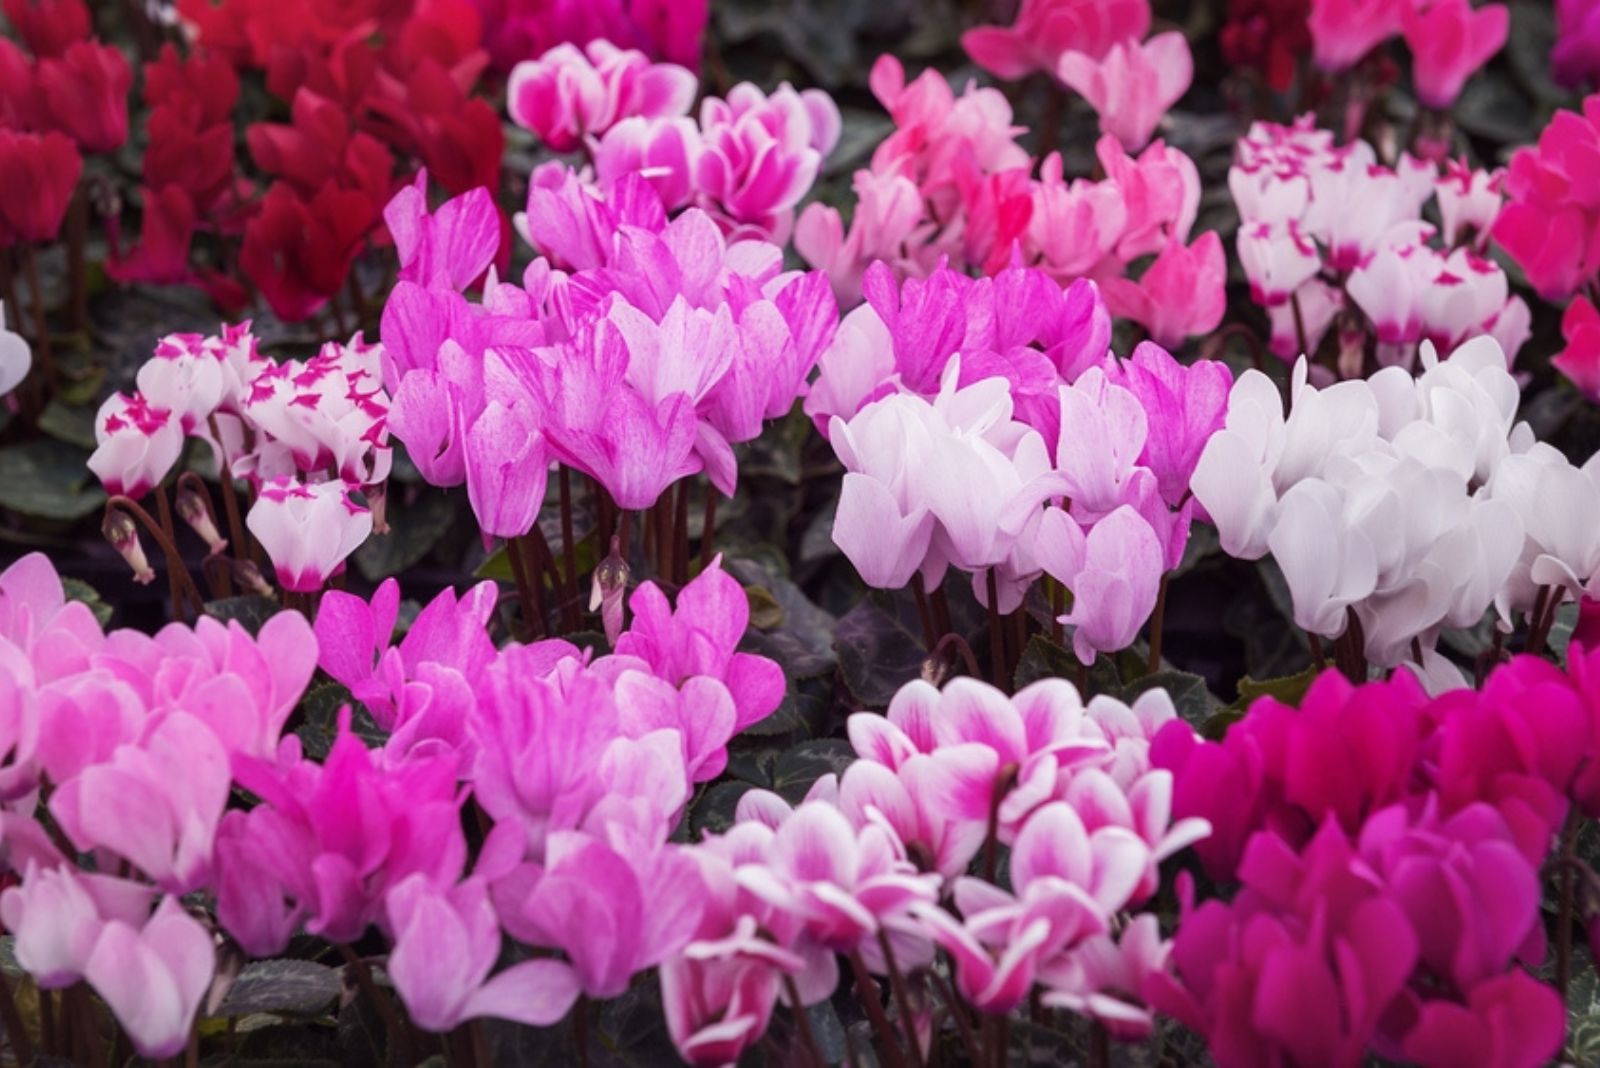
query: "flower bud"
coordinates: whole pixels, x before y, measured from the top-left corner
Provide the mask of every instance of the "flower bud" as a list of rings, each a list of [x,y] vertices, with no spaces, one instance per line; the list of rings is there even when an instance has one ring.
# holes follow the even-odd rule
[[[599,563],[594,573],[589,610],[601,612],[603,627],[608,641],[614,648],[623,628],[624,620],[624,600],[630,572],[627,564],[620,551],[620,537],[612,536],[609,555]]]
[[[175,505],[178,514],[207,544],[210,556],[220,555],[226,548],[228,543],[220,534],[215,524],[209,502],[202,493],[189,484],[180,481],[177,489]]]
[[[128,563],[133,570],[135,582],[148,585],[156,577],[144,552],[135,522],[126,512],[113,508],[106,511],[102,527],[102,533],[110,544]]]

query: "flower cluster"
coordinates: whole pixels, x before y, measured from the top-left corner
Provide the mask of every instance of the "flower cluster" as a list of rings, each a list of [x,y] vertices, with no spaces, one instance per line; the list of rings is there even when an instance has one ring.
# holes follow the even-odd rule
[[[386,428],[389,400],[380,383],[381,348],[354,339],[348,346],[330,342],[312,359],[278,361],[261,354],[248,323],[225,328],[220,336],[173,335],[163,339],[138,373],[135,392],[114,394],[100,408],[94,425],[98,445],[88,464],[110,493],[136,499],[159,486],[176,465],[188,437],[207,444],[228,494],[235,479],[245,479],[258,496],[247,517],[248,529],[262,543],[285,590],[314,593],[376,526],[381,531],[383,490],[393,460]],[[208,513],[196,524],[214,556],[226,547]],[[352,491],[365,492],[373,508],[353,502]]]
[[[1367,141],[1335,146],[1332,133],[1315,128],[1308,114],[1289,127],[1257,122],[1240,142],[1228,183],[1242,219],[1236,245],[1255,301],[1267,310],[1272,326],[1270,350],[1283,357],[1314,356],[1331,328],[1334,332],[1341,375],[1360,376],[1369,363],[1410,365],[1422,340],[1448,350],[1481,333],[1493,333],[1511,361],[1529,334],[1529,310],[1522,298],[1509,294],[1506,273],[1484,255],[1490,229],[1500,208],[1500,173],[1476,171],[1452,162],[1441,175],[1434,165],[1403,154],[1396,168],[1381,166]],[[1422,218],[1423,205],[1433,197],[1439,206],[1441,248],[1430,243],[1436,228]]]
[[[902,278],[923,278],[945,262],[994,274],[1022,259],[1065,284],[1085,276],[1099,282],[1114,313],[1142,324],[1156,341],[1170,347],[1216,328],[1224,310],[1225,262],[1219,238],[1209,231],[1187,244],[1199,206],[1200,182],[1192,160],[1158,141],[1131,158],[1114,136],[1103,136],[1096,149],[1105,177],[1098,181],[1065,178],[1059,153],[1048,155],[1032,178],[1033,160],[1015,139],[1022,129],[1012,126],[1010,105],[998,90],[971,86],[958,98],[937,71],[928,70],[908,85],[899,61],[884,55],[874,67],[871,86],[898,126],[853,180],[857,200],[848,233],[836,208],[809,205],[796,225],[795,248],[808,262],[826,271],[842,304],[856,303],[867,265],[883,260]],[[1138,280],[1125,276],[1131,264],[1155,255]]]
[[[1148,0],[1025,0],[1012,27],[981,26],[964,34],[962,44],[978,65],[1003,79],[1015,79],[1036,71],[1047,72],[1086,99],[1099,115],[1102,132],[1116,138],[1128,152],[1145,146],[1164,115],[1189,88],[1193,70],[1191,51],[1182,32],[1170,31],[1145,39],[1152,20]]]
[[[1294,84],[1300,57],[1311,51],[1311,37],[1307,22],[1312,0],[1229,0],[1227,21],[1220,30],[1219,41],[1224,57],[1230,65],[1258,70],[1267,86],[1276,93],[1286,91]]]
[[[1458,97],[1468,78],[1505,45],[1511,17],[1505,4],[1491,3],[1476,7],[1468,0],[1312,0],[1308,23],[1317,67],[1334,74],[1349,70],[1394,36],[1402,35],[1411,53],[1413,81],[1419,101],[1430,109],[1447,110]]]
[[[67,603],[52,565],[34,554],[0,574],[0,658],[7,666],[7,759],[1,772],[8,862],[21,880],[0,896],[0,916],[18,936],[17,961],[47,989],[86,981],[103,996],[142,1054],[163,1058],[182,1048],[216,969],[212,934],[180,904],[178,894],[215,894],[218,922],[247,954],[275,954],[300,929],[337,943],[355,942],[374,924],[393,940],[388,971],[418,1026],[442,1031],[479,1014],[548,1025],[563,1016],[580,992],[608,998],[689,940],[699,917],[698,865],[665,839],[695,784],[721,772],[728,738],[775,709],[783,694],[783,674],[773,662],[733,651],[747,620],[744,591],[715,564],[680,593],[676,611],[652,585],[634,593],[635,624],[610,656],[592,660],[564,641],[496,650],[483,627],[496,599],[492,584],[434,600],[392,647],[398,595],[391,582],[370,602],[329,592],[314,631],[297,612],[274,615],[254,640],[235,622],[171,626],[152,638],[128,630],[103,634],[86,605]],[[367,749],[344,711],[326,759],[309,759],[297,734],[280,737],[317,664],[362,696],[389,736],[382,750]],[[566,959],[520,963],[491,976],[503,930],[529,945],[562,950]],[[493,824],[469,877],[459,811],[467,795]],[[42,791],[61,843],[28,814]],[[233,784],[261,799],[249,810],[227,808]],[[97,860],[82,870],[64,846]]]
[[[3,6],[6,17],[28,48],[26,53],[9,39],[0,38],[0,185],[11,192],[0,202],[0,247],[51,242],[58,236],[83,168],[82,154],[112,152],[128,140],[128,99],[133,70],[117,47],[93,39],[89,9],[83,0],[52,0],[46,4],[28,0],[8,0]]]
[[[1162,969],[1168,951],[1153,915],[1125,916],[1155,893],[1158,862],[1207,834],[1205,820],[1171,818],[1172,776],[1150,765],[1150,739],[1160,732],[1185,730],[1164,691],[1150,691],[1131,707],[1105,697],[1085,705],[1062,679],[1039,682],[1009,698],[983,683],[962,679],[943,689],[915,681],[897,693],[886,716],[859,712],[848,723],[857,757],[841,774],[821,777],[796,808],[768,791],[752,790],[742,797],[733,828],[693,848],[709,895],[694,938],[661,969],[665,1010],[678,1051],[692,1064],[726,1064],[761,1036],[783,984],[805,1005],[829,997],[837,983],[837,955],[845,955],[857,971],[894,978],[930,962],[939,948],[951,955],[960,997],[982,1013],[1007,1014],[1041,986],[1041,1001],[1099,1019],[1120,1036],[1148,1035],[1152,1021],[1140,998],[1146,977]],[[1009,844],[1009,890],[997,882],[995,849]],[[987,853],[984,877],[963,874],[982,849]]]
[[[1529,656],[1493,672],[1482,692],[1460,691],[1430,701],[1409,674],[1355,687],[1331,671],[1315,680],[1298,711],[1269,698],[1257,702],[1221,743],[1196,743],[1191,732],[1162,730],[1152,745],[1153,765],[1175,772],[1175,813],[1211,821],[1214,834],[1196,847],[1210,877],[1241,885],[1235,899],[1186,906],[1171,955],[1175,971],[1146,987],[1149,1001],[1204,1034],[1220,1064],[1255,1063],[1269,1051],[1293,1058],[1315,1048],[1319,1063],[1355,1064],[1368,1048],[1390,1051],[1423,1065],[1543,1064],[1559,1047],[1565,1020],[1559,996],[1522,970],[1545,955],[1538,872],[1571,805],[1595,810],[1596,658],[1574,647],[1569,674]],[[1282,1005],[1317,1005],[1287,1026]]]
[[[241,70],[264,70],[268,90],[288,107],[289,122],[253,122],[246,131],[250,156],[269,182],[241,220],[225,224],[243,230],[238,266],[280,317],[306,319],[344,291],[355,259],[377,233],[383,209],[394,190],[396,169],[408,173],[420,161],[452,193],[498,184],[504,137],[493,106],[469,94],[485,61],[480,17],[470,1],[326,4],[303,0],[183,0],[177,7],[198,47]],[[219,137],[211,127],[151,117],[152,153],[166,159],[184,152],[198,135]],[[204,104],[216,123],[226,111],[209,96]],[[223,88],[222,75],[212,73],[207,87]],[[213,69],[214,60],[191,59],[188,64]],[[220,172],[222,160],[207,158]]]
[[[769,95],[748,81],[735,86],[725,98],[709,97],[702,102],[698,122],[686,117],[695,95],[696,79],[687,69],[671,64],[653,64],[639,51],[623,51],[601,40],[582,50],[561,44],[537,60],[524,61],[512,73],[507,100],[512,118],[561,153],[583,146],[593,162],[596,182],[604,190],[632,173],[646,177],[669,213],[693,205],[707,212],[730,236],[788,242],[795,208],[811,187],[823,161],[840,139],[841,119],[832,98],[817,88],[798,92],[786,83]]]
[[[606,41],[621,48],[643,52],[650,57],[697,70],[700,64],[701,44],[709,13],[709,0],[472,0],[483,22],[485,44],[496,70],[509,73],[518,63],[564,43],[586,46],[595,41]]]
[[[1561,601],[1589,589],[1600,564],[1600,544],[1591,532],[1593,462],[1580,470],[1557,451],[1536,441],[1526,424],[1513,425],[1520,394],[1492,337],[1469,341],[1444,361],[1424,342],[1420,377],[1395,367],[1319,390],[1307,382],[1305,361],[1297,363],[1288,417],[1276,387],[1259,371],[1243,374],[1229,396],[1226,426],[1206,443],[1191,484],[1195,497],[1214,519],[1226,552],[1249,559],[1271,553],[1287,580],[1297,624],[1314,635],[1347,637],[1367,660],[1388,667],[1407,660],[1430,674],[1433,686],[1461,686],[1459,675],[1431,650],[1441,628],[1474,626],[1492,603],[1507,626],[1523,612],[1537,628]],[[1569,492],[1569,508],[1540,505]]]
[[[1130,645],[1155,605],[1160,577],[1181,561],[1193,510],[1186,487],[1202,446],[1219,424],[1230,376],[1223,364],[1204,360],[1186,368],[1153,343],[1142,344],[1126,362],[1109,354],[1109,319],[1092,283],[1081,281],[1064,291],[1037,269],[1011,268],[991,278],[973,279],[946,268],[896,287],[888,265],[876,264],[866,274],[866,304],[849,314],[826,353],[806,409],[825,431],[846,468],[833,537],[870,586],[898,589],[918,573],[925,589],[935,590],[950,565],[972,573],[975,593],[986,605],[994,588],[999,612],[1012,612],[1042,573],[1074,592],[1073,610],[1061,622],[1075,626],[1074,644],[1081,660]]]
[[[738,475],[731,445],[756,438],[765,420],[788,412],[835,327],[836,312],[824,277],[783,271],[781,249],[762,240],[728,240],[707,213],[691,207],[670,221],[649,184],[634,174],[599,192],[558,162],[536,172],[520,226],[541,253],[517,285],[490,279],[476,305],[458,291],[487,267],[494,256],[493,209],[486,196],[458,198],[430,216],[420,194],[404,193],[390,207],[391,229],[401,235],[402,276],[384,312],[384,380],[395,396],[390,425],[428,480],[441,486],[466,482],[484,534],[512,537],[528,532],[542,503],[548,464],[557,461],[594,478],[623,510],[647,509],[677,480],[703,470],[718,489],[731,496]]]

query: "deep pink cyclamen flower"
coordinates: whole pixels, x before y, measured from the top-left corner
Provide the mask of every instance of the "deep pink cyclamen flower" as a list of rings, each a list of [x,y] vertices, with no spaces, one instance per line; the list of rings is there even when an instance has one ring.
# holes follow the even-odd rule
[[[1563,349],[1551,362],[1580,392],[1593,401],[1600,402],[1600,314],[1586,296],[1573,297],[1562,317],[1562,329],[1565,345]]]
[[[1012,26],[980,26],[964,33],[961,45],[978,65],[1001,79],[1016,80],[1035,72],[1054,72],[1061,56],[1069,51],[1083,53],[1096,60],[1103,59],[1116,43],[1143,39],[1149,28],[1151,16],[1148,0],[1024,0]]]
[[[1102,131],[1113,136],[1130,152],[1144,147],[1166,113],[1188,89],[1193,75],[1193,60],[1187,41],[1180,32],[1167,32],[1141,42],[1133,38],[1113,45],[1102,59],[1071,50],[1061,57],[1053,73],[1065,84],[1082,95],[1098,112]]]
[[[1547,300],[1560,300],[1578,291],[1600,271],[1600,193],[1582,178],[1600,161],[1600,95],[1585,99],[1582,114],[1559,110],[1540,135],[1537,145],[1518,148],[1513,155],[1504,180],[1507,202],[1493,226],[1493,237],[1522,268],[1536,291]]]
[[[251,810],[228,812],[218,833],[218,919],[249,953],[265,956],[278,952],[303,919],[306,930],[338,943],[357,940],[372,922],[383,920],[383,902],[390,887],[419,872],[436,884],[448,885],[459,877],[466,859],[453,754],[419,757],[392,768],[381,768],[373,754],[351,730],[349,708],[342,710],[334,745],[322,766],[304,759],[296,736],[285,739],[275,762],[236,754],[233,777],[264,802]]]
[[[1467,79],[1487,62],[1505,43],[1510,21],[1509,11],[1503,4],[1493,3],[1475,9],[1469,0],[1427,0],[1422,5],[1403,5],[1402,24],[1404,37],[1413,54],[1413,78],[1418,98],[1426,106],[1441,110],[1449,108],[1459,95]]]
[[[37,134],[0,128],[0,186],[10,191],[10,195],[0,199],[0,245],[21,241],[40,243],[54,240],[59,232],[83,166],[83,161],[71,138],[56,132]]]
[[[1184,366],[1157,344],[1147,342],[1139,344],[1127,360],[1108,356],[1104,366],[1108,382],[1132,392],[1146,413],[1147,434],[1137,462],[1155,473],[1162,499],[1171,507],[1177,507],[1188,491],[1188,485],[1207,439],[1223,425],[1233,375],[1222,361],[1202,359]]]
[[[1575,89],[1587,81],[1592,87],[1600,87],[1600,5],[1590,0],[1557,0],[1555,8],[1557,30],[1551,58],[1553,76],[1558,83]]]
[[[1,6],[11,27],[35,56],[40,58],[58,56],[73,43],[87,39],[93,33],[89,9],[84,0],[5,0]]]
[[[115,47],[81,40],[69,45],[60,57],[41,60],[38,67],[38,82],[51,125],[72,137],[85,152],[110,152],[121,146],[128,137],[128,100],[133,74],[125,57]]]
[[[427,202],[428,171],[420,170],[414,183],[401,189],[384,209],[383,218],[394,241],[400,268],[397,278],[430,287],[439,286],[462,291],[479,278],[495,258],[500,242],[500,217],[489,189],[478,188],[446,201],[437,211],[429,213]]]
[[[343,564],[344,560],[369,537],[374,523],[370,510],[353,502],[348,486],[340,481],[304,484],[288,476],[265,484],[247,516],[247,526],[264,548],[285,591],[316,593]]]

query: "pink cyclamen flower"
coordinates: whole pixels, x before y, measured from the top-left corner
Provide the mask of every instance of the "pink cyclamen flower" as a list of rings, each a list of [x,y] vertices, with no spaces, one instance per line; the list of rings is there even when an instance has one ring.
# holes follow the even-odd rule
[[[572,44],[561,43],[537,59],[524,60],[512,70],[507,86],[507,109],[513,121],[537,134],[554,152],[572,152],[588,137],[599,137],[620,121],[631,117],[666,118],[686,115],[694,99],[698,79],[688,70],[673,63],[653,63],[642,52],[619,48],[604,39],[596,39],[581,50]]]
[[[1040,528],[1038,554],[1046,569],[1075,594],[1072,609],[1059,620],[1073,627],[1073,648],[1081,663],[1092,664],[1099,652],[1113,652],[1130,646],[1154,608],[1164,563],[1161,541],[1150,525],[1134,508],[1124,504],[1096,522],[1085,536],[1077,521],[1060,509],[1048,509]]]
[[[1137,282],[1123,277],[1106,278],[1100,286],[1112,314],[1139,322],[1149,330],[1152,340],[1166,348],[1176,348],[1187,337],[1209,333],[1220,324],[1225,307],[1226,260],[1218,234],[1208,230],[1187,246],[1175,242],[1162,251]]]
[[[54,858],[54,866],[41,866],[37,859],[30,859],[23,870],[21,882],[0,893],[0,920],[15,936],[15,958],[42,989],[57,989],[70,986],[82,979],[98,939],[106,924],[113,921],[138,925],[148,915],[152,896],[149,886],[96,873],[85,873]],[[16,833],[8,826],[7,835]]]
[[[343,482],[303,484],[288,476],[265,484],[247,516],[247,527],[265,549],[283,589],[295,592],[317,592],[345,561],[372,533],[372,513],[352,500],[350,488]]]
[[[1193,60],[1187,41],[1180,32],[1167,32],[1141,42],[1131,39],[1112,45],[1102,59],[1072,50],[1061,56],[1054,73],[1065,84],[1082,95],[1098,111],[1102,132],[1115,136],[1127,151],[1136,151],[1146,145],[1164,115],[1188,89],[1193,76]]]
[[[1311,10],[1308,22],[1312,36],[1314,61],[1319,68],[1330,73],[1336,73],[1349,69],[1380,43],[1400,31],[1405,10],[1411,6],[1411,0],[1311,0]]]
[[[1422,5],[1402,4],[1402,26],[1404,37],[1413,54],[1413,78],[1418,98],[1426,106],[1441,110],[1449,108],[1459,95],[1467,79],[1496,53],[1505,43],[1510,21],[1509,11],[1503,4],[1493,3],[1475,9],[1469,0],[1427,0]]]
[[[1012,26],[979,26],[963,34],[962,45],[974,62],[1000,79],[1016,80],[1035,72],[1053,72],[1061,56],[1070,51],[1083,53],[1100,61],[1116,43],[1143,39],[1149,28],[1151,16],[1148,0],[1024,0]]]
[[[180,419],[168,410],[154,407],[140,393],[128,394],[117,393],[108,398],[96,414],[97,448],[88,461],[89,468],[100,478],[108,493],[125,495],[136,499],[163,480],[176,462],[183,446],[184,434]]]
[[[1562,317],[1562,331],[1565,343],[1564,350],[1550,362],[1590,400],[1600,401],[1600,314],[1586,296],[1576,296],[1568,306]]]
[[[700,193],[733,230],[745,225],[764,236],[786,241],[790,230],[792,210],[813,184],[822,162],[838,142],[842,127],[839,112],[831,97],[817,88],[797,92],[785,82],[769,96],[749,82],[734,87],[725,99],[708,97],[701,106],[702,153],[695,162],[695,181]]]
[[[395,243],[395,251],[400,264],[398,279],[431,287],[442,286],[462,291],[479,278],[494,260],[500,244],[500,217],[489,189],[476,188],[443,203],[435,213],[427,210],[428,171],[423,167],[412,184],[399,190],[384,209],[384,220]]]
[[[426,875],[415,874],[394,885],[386,899],[387,918],[395,939],[385,967],[414,1024],[428,1031],[447,1032],[469,1018],[492,1017],[547,1028],[564,1017],[580,993],[572,967],[563,961],[529,959],[489,976],[502,950],[502,930],[483,879],[474,876],[446,889],[435,884]]]
[[[105,924],[85,969],[85,978],[111,1009],[139,1052],[153,1061],[174,1056],[187,1045],[202,998],[210,990],[216,962],[216,951],[212,934],[185,910],[176,897],[165,897],[148,921],[137,925],[115,920]]]
[[[1189,483],[1207,440],[1223,426],[1233,375],[1225,363],[1201,358],[1185,366],[1154,342],[1139,344],[1127,360],[1108,356],[1104,367],[1108,381],[1135,394],[1146,414],[1147,435],[1137,462],[1155,473],[1160,496],[1169,507],[1177,507],[1189,491]]]

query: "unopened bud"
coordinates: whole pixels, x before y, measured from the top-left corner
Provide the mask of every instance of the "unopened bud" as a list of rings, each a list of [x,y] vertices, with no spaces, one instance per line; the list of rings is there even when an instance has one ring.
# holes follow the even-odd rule
[[[594,571],[589,610],[601,612],[603,626],[609,645],[615,646],[624,624],[624,598],[630,574],[629,568],[620,551],[620,538],[612,536],[609,555],[601,561]]]
[[[106,511],[102,527],[102,533],[110,544],[127,562],[133,571],[135,582],[148,585],[156,577],[144,552],[135,521],[127,513],[115,508],[111,508]]]
[[[232,560],[231,564],[234,578],[241,586],[256,594],[270,599],[275,598],[276,592],[272,586],[266,582],[259,568],[254,562],[247,560]]]
[[[191,485],[180,481],[177,491],[175,505],[179,516],[205,541],[210,555],[214,556],[223,552],[228,544],[217,529],[208,502],[202,494]]]
[[[377,535],[388,534],[390,529],[386,519],[387,481],[362,487],[362,493],[367,501],[372,520],[372,534]]]

